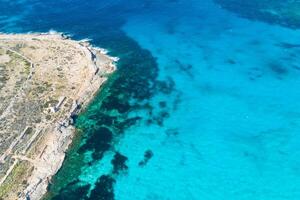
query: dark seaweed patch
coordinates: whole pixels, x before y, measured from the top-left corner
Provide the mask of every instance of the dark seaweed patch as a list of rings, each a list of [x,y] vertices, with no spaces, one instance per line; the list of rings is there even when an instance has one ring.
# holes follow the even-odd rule
[[[277,45],[279,46],[286,49],[299,48],[300,48],[300,44],[295,44],[284,42],[282,42]]]
[[[181,102],[182,102],[181,95],[179,92],[176,96],[174,101],[173,102],[173,109],[174,111],[177,110],[178,107]]]
[[[293,68],[299,71],[300,71],[300,66],[296,65],[292,65]]]
[[[148,102],[144,103],[140,103],[142,104],[137,103],[131,107],[134,109],[137,110],[145,110],[152,111],[153,110],[153,106]]]
[[[102,175],[97,181],[95,187],[91,192],[91,194],[88,200],[114,200],[114,195],[113,186],[115,182],[115,180],[109,175]]]
[[[290,59],[297,58],[299,54],[294,52],[290,52],[289,55]]]
[[[146,159],[147,161],[151,158],[153,157],[153,152],[151,150],[147,150],[144,154],[145,161]]]
[[[236,61],[233,59],[230,58],[226,60],[226,63],[232,65],[236,64]]]
[[[176,33],[176,27],[178,23],[178,19],[176,18],[172,18],[174,19],[170,19],[165,25],[165,27],[166,33],[172,35]]]
[[[95,187],[91,192],[90,196],[88,196],[90,185],[79,186],[79,182],[78,180],[70,183],[64,188],[60,191],[58,195],[57,195],[51,198],[54,200],[114,200],[113,185],[116,181],[109,175],[102,175],[97,181],[95,185]]]
[[[130,127],[134,125],[140,120],[141,120],[141,117],[134,117],[132,118],[122,119],[115,124],[114,127],[115,128],[116,128],[119,134],[125,132],[123,131]]]
[[[271,24],[275,24],[280,25],[294,29],[299,29],[300,25],[299,15],[295,14],[298,12],[293,11],[293,7],[299,7],[299,1],[287,1],[275,0],[271,1],[265,0],[249,0],[245,1],[237,0],[213,0],[217,3],[220,4],[222,8],[226,9],[233,12],[242,17],[247,18],[251,20],[258,20],[266,22]],[[266,10],[271,10],[277,13],[275,14],[272,12],[266,12]]]
[[[105,151],[109,150],[111,146],[111,144],[113,137],[112,133],[109,129],[104,127],[101,127],[96,130],[95,130],[93,134],[88,137],[85,143],[85,144],[82,145],[78,151],[80,153],[82,153],[88,151],[93,151],[92,155],[93,159],[98,160],[96,159],[101,159]]]
[[[288,70],[283,66],[279,63],[272,63],[268,65],[269,69],[274,73],[277,75],[281,76],[287,74],[288,72]]]
[[[175,83],[172,78],[168,77],[166,81],[157,81],[156,83],[157,89],[158,91],[163,93],[166,94],[171,94],[175,88]]]
[[[261,69],[256,67],[252,67],[254,68],[250,68],[247,74],[248,74],[249,79],[251,80],[255,80],[262,77],[263,75],[263,73]]]
[[[118,152],[116,152],[116,154],[114,156],[113,160],[111,162],[113,166],[113,172],[114,174],[118,174],[122,171],[124,171],[128,169],[128,165],[127,167],[126,162],[128,159],[127,157],[123,155]]]
[[[260,45],[261,45],[262,42],[260,40],[256,39],[249,41],[249,43],[247,44],[255,46]]]
[[[175,136],[179,134],[178,129],[174,128],[175,129],[167,129],[166,132],[165,132],[168,137],[171,136]]]
[[[154,115],[149,119],[148,120],[149,125],[151,123],[155,123],[160,126],[163,126],[164,119],[168,118],[171,115],[166,111],[160,111],[158,114]]]
[[[102,125],[111,126],[113,123],[117,118],[117,117],[110,116],[106,114],[102,113],[98,113],[94,115],[95,118],[94,119],[98,118],[97,119],[97,125]]]
[[[159,114],[160,117],[162,118],[166,118],[170,117],[170,116],[169,112],[165,111],[161,111]]]
[[[180,60],[175,60],[175,62],[181,71],[185,73],[190,77],[193,78],[194,76],[191,71],[191,70],[193,66],[190,64],[184,64],[179,61]]]
[[[148,151],[145,151],[143,160],[138,163],[138,165],[142,167],[146,165],[148,162],[153,156],[153,152],[150,150],[146,150]]]
[[[153,120],[151,119],[147,119],[146,121],[146,125],[149,126],[153,124]]]
[[[167,105],[166,101],[160,101],[159,104],[160,108],[165,108]]]
[[[58,195],[57,195],[51,198],[54,200],[75,200],[73,199],[79,200],[83,200],[87,199],[87,195],[90,187],[90,185],[79,186],[78,183],[80,182],[77,180],[70,183],[64,188],[61,189]]]
[[[128,102],[118,98],[115,96],[110,96],[108,97],[104,100],[102,104],[103,108],[103,109],[110,110],[117,109],[119,113],[125,113],[129,111],[130,110],[130,106]]]

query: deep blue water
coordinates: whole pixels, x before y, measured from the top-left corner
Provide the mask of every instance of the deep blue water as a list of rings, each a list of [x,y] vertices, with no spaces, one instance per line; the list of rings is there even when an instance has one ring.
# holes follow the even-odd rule
[[[54,30],[71,34],[74,39],[91,38],[93,44],[108,49],[112,55],[120,57],[117,71],[110,79],[85,112],[78,116],[76,124],[78,130],[77,137],[68,155],[63,167],[55,177],[49,189],[48,199],[57,200],[61,199],[146,200],[181,200],[185,199],[226,200],[291,200],[300,199],[300,89],[300,47],[300,31],[249,19],[243,19],[221,8],[210,0],[105,0],[56,0],[51,1],[29,0],[0,0],[0,32],[40,32]]]

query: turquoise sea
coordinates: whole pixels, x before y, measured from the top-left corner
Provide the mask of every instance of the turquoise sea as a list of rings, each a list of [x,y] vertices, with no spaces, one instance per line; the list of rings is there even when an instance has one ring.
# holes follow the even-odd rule
[[[211,0],[13,0],[0,0],[0,32],[12,33],[57,31],[69,34],[75,39],[91,38],[93,45],[108,49],[111,55],[119,57],[118,69],[84,112],[76,118],[77,135],[62,168],[54,178],[45,199],[58,200],[220,200],[300,200],[300,29],[264,22],[257,19],[245,18],[222,8]],[[242,13],[248,7],[240,7]]]

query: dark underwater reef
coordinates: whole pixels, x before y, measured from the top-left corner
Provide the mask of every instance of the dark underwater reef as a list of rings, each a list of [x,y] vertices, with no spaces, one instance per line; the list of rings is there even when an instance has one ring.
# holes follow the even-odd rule
[[[276,24],[291,28],[296,29],[300,28],[300,1],[294,0],[289,1],[287,0],[229,0],[213,0],[217,3],[223,8],[235,13],[242,17],[249,18],[247,19],[254,20],[263,21],[272,24]]]

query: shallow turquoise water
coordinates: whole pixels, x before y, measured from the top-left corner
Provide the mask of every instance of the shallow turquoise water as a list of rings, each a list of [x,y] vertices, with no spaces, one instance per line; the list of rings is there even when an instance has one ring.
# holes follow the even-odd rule
[[[30,11],[12,13],[8,12],[1,22],[2,27],[1,31],[17,32],[58,30],[72,34],[75,39],[87,37],[93,39],[94,44],[109,49],[112,55],[119,56],[118,70],[84,113],[77,118],[78,138],[70,151],[63,167],[55,178],[48,194],[48,199],[148,199],[199,199],[276,200],[300,198],[300,153],[299,149],[300,111],[300,92],[299,88],[300,78],[300,31],[241,18],[220,8],[209,0],[145,1],[61,1],[46,2],[26,1],[16,1],[21,10],[27,7]],[[15,10],[15,2],[10,5],[0,6],[0,10]]]

